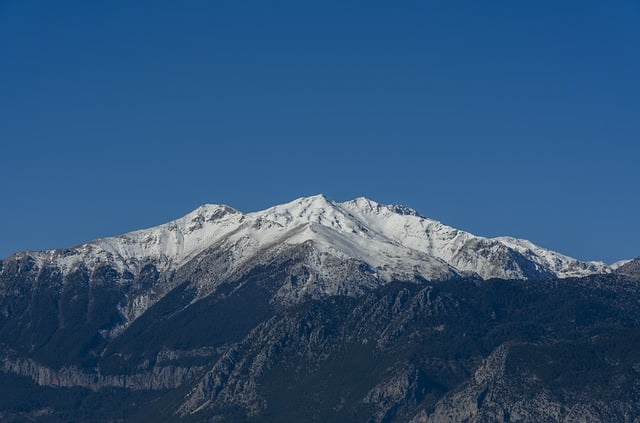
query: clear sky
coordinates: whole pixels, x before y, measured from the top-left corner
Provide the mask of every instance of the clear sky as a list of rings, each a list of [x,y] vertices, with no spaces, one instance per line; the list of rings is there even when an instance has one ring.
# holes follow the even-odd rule
[[[364,195],[379,202],[404,204],[447,224],[484,236],[513,235],[582,259],[600,259],[608,262],[640,255],[640,138],[640,3],[634,0],[438,1],[131,1],[0,0],[0,258],[20,250],[71,246],[100,237],[155,225],[181,216],[202,203],[225,203],[245,212],[321,192],[338,201]]]

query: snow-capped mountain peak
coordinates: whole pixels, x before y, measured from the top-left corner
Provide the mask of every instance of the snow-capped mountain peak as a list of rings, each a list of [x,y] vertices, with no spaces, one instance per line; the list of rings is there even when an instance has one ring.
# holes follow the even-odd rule
[[[414,210],[404,206],[384,205],[363,197],[341,203],[335,202],[322,195],[301,198],[260,211],[246,214],[225,205],[205,204],[180,218],[162,225],[110,238],[100,239],[64,252],[60,250],[32,254],[40,261],[56,262],[68,270],[79,264],[113,262],[120,268],[134,269],[142,263],[152,261],[162,270],[179,267],[206,250],[213,248],[226,249],[233,257],[236,264],[249,262],[254,255],[267,249],[310,242],[321,252],[345,259],[353,259],[367,264],[383,279],[411,278],[414,274],[429,279],[449,278],[458,275],[475,274],[483,278],[505,278],[532,279],[554,277],[580,276],[596,273],[607,273],[612,270],[602,262],[583,262],[540,247],[529,241],[509,237],[489,238],[479,237],[422,216]]]
[[[249,218],[274,222],[284,227],[293,227],[309,223],[316,223],[328,226],[335,226],[339,228],[342,224],[346,224],[346,217],[341,209],[332,201],[328,199],[323,195],[317,195],[313,196],[300,198],[288,203],[272,207],[265,210],[247,214]]]

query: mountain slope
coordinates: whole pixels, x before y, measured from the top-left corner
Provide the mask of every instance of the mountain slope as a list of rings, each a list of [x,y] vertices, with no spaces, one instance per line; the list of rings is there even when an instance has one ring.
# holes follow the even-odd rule
[[[515,420],[516,416],[623,422],[640,411],[638,372],[640,337],[639,281],[631,272],[589,275],[582,278],[557,278],[564,275],[611,271],[603,264],[578,262],[525,241],[506,238],[486,239],[450,228],[404,207],[381,205],[363,198],[340,204],[317,195],[247,215],[225,206],[206,205],[171,223],[63,250],[16,254],[0,263],[0,421],[228,421],[232,422],[323,421],[367,422],[446,421],[459,415],[472,421]],[[514,274],[514,280],[482,279]],[[622,386],[624,395],[608,394]]]
[[[528,241],[511,238],[482,238],[421,216],[414,210],[401,206],[381,205],[365,198],[339,203],[317,195],[246,215],[226,205],[204,205],[181,218],[159,226],[109,238],[100,239],[69,249],[19,253],[0,263],[0,279],[11,285],[17,280],[34,285],[44,274],[65,290],[69,280],[102,280],[107,273],[114,282],[113,287],[100,283],[96,289],[109,289],[117,298],[116,315],[109,320],[109,327],[100,327],[106,337],[116,336],[153,305],[182,283],[189,282],[196,290],[194,301],[216,292],[222,284],[240,279],[257,265],[271,263],[275,258],[293,254],[299,261],[287,284],[282,285],[274,297],[283,305],[331,295],[357,295],[395,280],[410,281],[441,281],[467,276],[489,278],[545,280],[553,278],[611,272],[611,268],[599,262],[582,262],[537,246]]]

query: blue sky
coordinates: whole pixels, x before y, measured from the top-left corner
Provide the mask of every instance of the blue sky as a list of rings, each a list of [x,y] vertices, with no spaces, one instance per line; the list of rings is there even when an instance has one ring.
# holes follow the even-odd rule
[[[483,236],[514,235],[579,258],[611,261],[640,255],[639,135],[640,127],[640,4],[636,1],[438,1],[402,2],[72,1],[0,0],[0,175],[2,183],[0,214],[0,258],[19,250],[63,247],[158,224],[181,216],[202,203],[224,203],[248,212],[303,196],[323,193],[337,201],[365,195],[379,202],[404,204],[443,222]]]

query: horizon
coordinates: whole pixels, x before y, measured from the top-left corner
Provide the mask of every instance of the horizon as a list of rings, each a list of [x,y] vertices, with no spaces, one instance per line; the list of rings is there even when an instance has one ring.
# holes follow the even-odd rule
[[[640,5],[630,0],[607,3],[569,0],[522,3],[499,1],[484,5],[470,0],[395,4],[327,2],[321,4],[197,1],[181,4],[150,0],[108,2],[9,0],[0,3],[0,47],[3,94],[0,98],[0,177],[4,183],[0,211],[0,258],[22,251],[62,248],[171,221],[204,203],[226,203],[240,210],[259,210],[319,191],[337,201],[363,196],[384,204],[402,204],[444,224],[484,237],[513,236],[578,259],[614,262],[639,256],[640,221],[637,217],[640,145]]]

